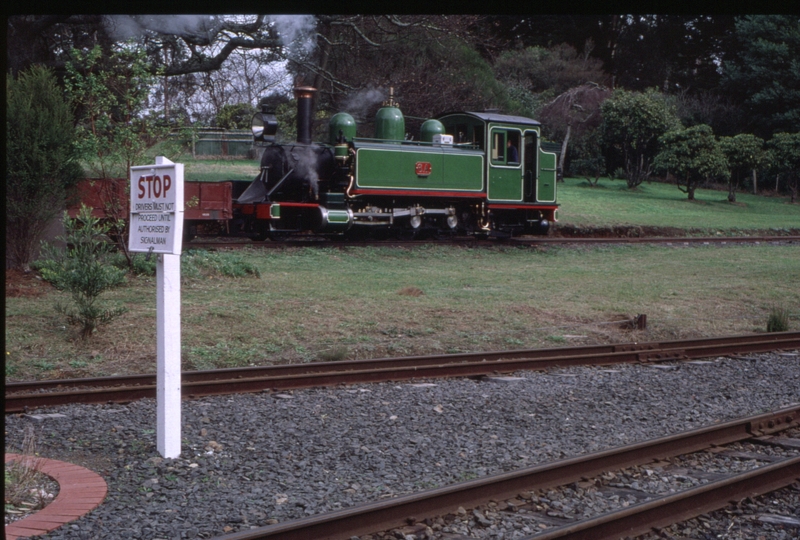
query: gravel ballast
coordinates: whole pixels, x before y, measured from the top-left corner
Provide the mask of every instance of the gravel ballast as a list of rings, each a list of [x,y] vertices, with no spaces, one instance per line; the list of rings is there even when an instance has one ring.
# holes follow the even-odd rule
[[[37,448],[41,456],[67,461],[90,468],[105,477],[110,491],[105,502],[92,513],[49,534],[46,538],[71,539],[117,538],[146,539],[204,538],[290,520],[559,459],[580,455],[788,406],[800,400],[800,358],[794,352],[671,364],[586,367],[519,373],[512,377],[417,381],[215,397],[182,402],[182,453],[179,459],[161,459],[155,447],[155,400],[144,400],[126,405],[66,406],[34,412],[64,415],[37,419],[24,415],[6,415],[6,452],[19,452],[25,425],[34,425],[38,435]]]

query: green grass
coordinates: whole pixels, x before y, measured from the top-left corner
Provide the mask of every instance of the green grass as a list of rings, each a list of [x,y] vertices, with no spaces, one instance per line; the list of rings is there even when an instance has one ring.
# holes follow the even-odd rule
[[[176,162],[185,163],[184,174],[185,181],[214,182],[232,180],[245,180],[252,181],[259,173],[259,162],[255,160],[233,159],[196,159],[187,154],[177,158]]]
[[[181,261],[186,271],[182,283],[183,360],[185,369],[438,353],[639,340],[657,340],[763,331],[772,310],[785,310],[791,329],[800,317],[800,248],[790,244],[682,247],[637,245],[578,248],[511,248],[500,245],[491,249],[419,246],[411,250],[392,248],[291,248],[270,251],[216,252],[187,252]],[[91,376],[153,371],[155,367],[155,280],[147,267],[123,287],[108,294],[108,300],[128,307],[128,313],[83,345],[52,307],[62,294],[52,290],[42,297],[6,297],[6,378],[21,379]],[[693,203],[673,185],[648,182],[631,192],[622,181],[602,180],[595,189],[582,180],[569,179],[559,185],[560,223],[581,226],[631,225],[695,229],[714,234],[794,229],[800,227],[800,205],[790,205],[787,198],[737,194],[738,204],[727,203],[725,191],[699,190]],[[235,179],[234,166],[254,167],[238,179],[249,179],[257,173],[256,163],[247,161],[174,159],[187,163],[187,179]],[[647,331],[628,331],[620,324],[638,314],[648,315]]]
[[[698,189],[695,195],[696,201],[691,201],[673,184],[646,182],[634,190],[628,189],[624,180],[601,179],[598,187],[592,187],[583,179],[567,178],[564,183],[558,183],[559,223],[586,226],[630,225],[664,227],[693,228],[709,231],[800,229],[800,205],[789,204],[789,197],[767,197],[737,192],[737,203],[727,202],[727,191]]]
[[[726,234],[751,231],[790,230],[800,228],[800,204],[790,205],[788,197],[769,197],[737,192],[737,203],[728,203],[726,190],[698,189],[695,194],[696,200],[692,201],[673,184],[647,182],[632,190],[628,189],[625,181],[602,178],[597,186],[591,187],[585,179],[567,177],[564,182],[558,184],[559,222],[566,225],[589,226],[630,225],[695,229],[703,233],[722,231]],[[175,154],[175,148],[161,144],[149,149],[141,164],[153,163],[156,155],[164,154],[174,161],[185,164],[185,181],[212,182],[230,180],[253,180],[259,173],[259,161],[238,158],[222,159],[196,159],[189,153]],[[112,171],[116,176],[125,176],[125,171]]]
[[[175,162],[184,164],[184,181],[214,182],[232,180],[253,180],[260,172],[259,161],[253,159],[233,158],[194,158],[190,151],[179,152],[174,144],[160,143],[149,149],[137,165],[146,165],[154,163],[156,156],[162,155]],[[126,177],[127,173],[122,165],[110,168],[107,173],[109,177]],[[100,175],[96,168],[87,162],[84,166],[84,170],[88,177],[99,177]]]
[[[259,163],[255,160],[231,159],[196,159],[187,154],[171,158],[175,163],[184,163],[184,181],[214,182],[232,180],[247,180],[252,181],[259,173]],[[120,169],[111,169],[108,174],[114,177],[126,177],[126,172]],[[154,163],[154,156],[145,158],[141,164],[144,165]],[[85,169],[89,177],[100,176],[91,173],[89,169]]]
[[[182,337],[184,369],[189,369],[484,350],[560,346],[585,343],[677,339],[683,337],[764,331],[771,310],[778,304],[788,311],[791,327],[800,317],[800,249],[795,245],[669,247],[638,245],[584,248],[469,248],[420,246],[410,250],[393,248],[300,248],[240,253],[244,262],[256,268],[260,275],[236,278],[213,274],[182,280]],[[124,304],[130,311],[83,345],[52,309],[58,291],[36,298],[6,298],[7,377],[18,379],[103,375],[155,371],[155,279],[140,275],[109,295],[109,300]],[[640,313],[648,315],[647,331],[624,330],[621,323]],[[423,294],[404,294],[413,287]]]

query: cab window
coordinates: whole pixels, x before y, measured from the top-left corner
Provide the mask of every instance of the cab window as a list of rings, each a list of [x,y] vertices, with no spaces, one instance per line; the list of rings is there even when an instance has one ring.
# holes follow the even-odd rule
[[[505,156],[506,140],[506,131],[493,131],[491,157],[492,161],[497,164],[505,164],[506,162]]]
[[[491,159],[494,165],[504,165],[515,166],[520,164],[520,135],[519,131],[513,130],[492,130],[492,142]]]

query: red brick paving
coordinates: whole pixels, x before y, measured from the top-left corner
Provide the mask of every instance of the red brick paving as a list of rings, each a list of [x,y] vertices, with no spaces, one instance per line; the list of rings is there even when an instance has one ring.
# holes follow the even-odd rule
[[[35,459],[39,470],[59,482],[59,493],[55,500],[44,508],[22,519],[5,526],[5,539],[10,540],[44,534],[81,517],[100,505],[107,495],[107,484],[100,475],[83,467],[55,460],[42,458],[34,458],[17,454],[5,454],[5,462]]]

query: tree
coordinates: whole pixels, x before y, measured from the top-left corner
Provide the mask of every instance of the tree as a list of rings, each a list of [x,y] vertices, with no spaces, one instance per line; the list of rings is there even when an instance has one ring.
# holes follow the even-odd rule
[[[708,124],[717,136],[732,136],[742,132],[746,124],[746,117],[742,112],[741,107],[729,96],[712,91],[702,91],[691,93],[687,91],[680,91],[671,96],[675,101],[678,116],[682,124],[687,127],[700,124]]]
[[[85,162],[92,172],[102,178],[124,177],[130,180],[130,168],[141,160],[149,146],[166,137],[168,128],[145,113],[149,92],[156,79],[143,49],[133,43],[112,46],[113,53],[107,56],[99,45],[85,52],[72,49],[65,79],[66,90],[77,111],[77,145]],[[128,224],[124,201],[117,197],[116,191],[110,191],[105,198],[103,209],[109,218],[110,232],[130,265],[133,265],[127,246]]]
[[[227,129],[249,129],[251,126],[251,122],[253,115],[256,111],[254,107],[246,103],[235,103],[237,104],[224,105],[216,117],[216,124],[218,128]]]
[[[107,239],[108,227],[102,224],[99,219],[92,216],[92,208],[82,205],[77,217],[71,220],[65,211],[63,219],[65,235],[57,238],[66,244],[65,250],[59,250],[51,245],[46,245],[43,251],[43,257],[38,266],[43,278],[51,283],[59,290],[69,292],[73,306],[56,302],[56,311],[66,316],[70,324],[79,325],[81,339],[88,339],[99,325],[108,323],[126,311],[125,307],[107,308],[99,301],[100,294],[125,282],[125,271],[110,264],[108,258],[114,247]]]
[[[694,200],[695,191],[702,182],[710,178],[727,176],[730,174],[725,156],[710,127],[706,125],[699,125],[688,128],[680,128],[669,131],[660,138],[663,148],[657,156],[654,163],[657,169],[670,172],[675,175],[679,189],[688,195],[688,200]]]
[[[796,15],[750,15],[735,19],[735,42],[739,47],[721,64],[724,71],[724,88],[742,105],[750,120],[749,128],[753,133],[766,138],[777,132],[795,130],[800,123],[800,66],[797,61],[800,56],[800,18]]]
[[[505,83],[523,87],[534,93],[549,91],[554,95],[561,94],[571,88],[578,87],[587,83],[602,84],[609,78],[602,70],[602,62],[589,56],[591,45],[581,54],[574,48],[566,44],[561,44],[550,48],[538,47],[530,47],[520,50],[511,50],[501,53],[493,65],[498,78]]]
[[[668,94],[683,91],[694,93],[716,89],[720,79],[719,63],[724,54],[733,25],[733,17],[725,15],[700,15],[657,14],[653,15],[626,15],[616,44],[613,68],[615,84],[626,89],[642,91],[653,86]]]
[[[791,202],[794,204],[797,198],[798,184],[798,180],[800,177],[800,133],[786,133],[783,132],[775,134],[773,138],[767,143],[773,157],[774,168],[785,180],[791,194]]]
[[[36,66],[20,73],[17,78],[7,77],[6,184],[6,245],[8,261],[13,268],[26,269],[33,258],[40,238],[47,226],[63,210],[68,190],[83,176],[75,146],[74,116],[51,70],[40,66]]]
[[[63,73],[69,60],[67,52],[73,49],[88,51],[97,45],[108,54],[114,45],[134,39],[146,46],[154,68],[163,65],[165,76],[172,76],[215,71],[235,52],[241,50],[267,50],[275,53],[275,59],[279,59],[282,47],[289,45],[286,38],[294,39],[301,25],[313,25],[314,18],[310,16],[277,16],[257,15],[247,16],[205,15],[15,15],[7,19],[7,51],[10,69],[15,72],[33,64],[44,64],[51,67],[59,73]],[[307,22],[298,23],[301,18]]]
[[[601,170],[605,164],[598,144],[588,144],[583,141],[587,138],[597,139],[594,134],[601,122],[600,106],[611,95],[611,91],[594,83],[588,83],[572,88],[557,97],[543,108],[539,116],[545,126],[550,137],[554,139],[562,138],[562,148],[559,160],[559,168],[564,172],[566,155],[568,150],[570,139],[574,136],[577,147],[585,151],[576,157],[581,161],[582,170],[586,169],[597,178],[602,174]]]
[[[741,176],[751,172],[753,181],[753,193],[757,192],[757,170],[767,161],[767,153],[764,147],[764,141],[752,134],[740,134],[733,137],[722,137],[719,142],[728,162],[731,172],[729,179],[729,192],[728,199],[730,203],[736,201],[736,190],[740,184]]]
[[[114,45],[113,54],[106,56],[99,45],[86,52],[72,50],[65,83],[68,95],[76,108],[78,119],[77,135],[79,147],[88,164],[103,178],[121,174],[129,175],[129,169],[144,153],[148,146],[165,135],[165,130],[157,125],[155,119],[145,114],[149,92],[156,79],[152,73],[144,51],[134,44]]]
[[[14,73],[32,64],[42,64],[52,67],[60,80],[67,76],[67,64],[74,61],[70,51],[77,50],[86,55],[96,47],[101,49],[103,57],[111,57],[120,45],[134,40],[148,56],[147,68],[151,75],[158,75],[160,83],[153,94],[160,104],[152,104],[153,110],[161,113],[167,122],[175,122],[175,110],[181,115],[189,115],[198,103],[197,94],[211,94],[222,87],[205,75],[220,70],[225,64],[235,64],[238,68],[233,77],[227,72],[223,78],[225,87],[224,99],[210,112],[201,108],[202,120],[211,120],[222,105],[243,101],[255,104],[259,96],[253,94],[276,84],[260,80],[260,70],[272,72],[268,65],[275,62],[285,62],[289,56],[314,45],[316,18],[308,15],[219,15],[67,15],[15,15],[7,19],[7,55],[10,72]],[[272,79],[271,72],[264,77]]]
[[[217,71],[169,77],[164,77],[164,82],[154,97],[170,104],[170,110],[165,110],[164,115],[175,123],[174,113],[185,110],[194,123],[200,122],[206,125],[213,125],[214,119],[227,107],[239,104],[248,106],[253,110],[261,97],[271,93],[291,95],[289,82],[283,63],[269,62],[267,53],[243,50],[233,53]],[[249,129],[250,116],[246,121]]]
[[[611,159],[609,165],[613,169],[612,162],[622,163],[625,169],[627,183],[629,188],[635,188],[653,173],[653,161],[659,149],[659,137],[668,131],[679,127],[680,123],[673,108],[663,95],[651,89],[644,93],[634,92],[618,89],[603,104],[601,108],[603,119],[600,128],[603,147],[609,152]]]
[[[318,48],[303,62],[290,61],[288,69],[301,80],[319,89],[317,100],[322,110],[351,112],[357,120],[369,119],[388,96],[388,87],[394,87],[395,95],[407,118],[407,130],[413,134],[415,123],[455,108],[480,110],[491,107],[508,110],[513,107],[505,87],[495,79],[491,66],[471,45],[472,35],[471,24],[478,18],[471,16],[319,16],[317,28]]]
[[[481,19],[482,31],[494,38],[493,48],[486,51],[487,55],[497,56],[499,51],[523,47],[551,47],[555,44],[565,43],[579,51],[587,50],[587,43],[591,43],[591,58],[601,60],[603,71],[611,76],[610,86],[642,91],[652,86],[670,93],[677,91],[708,91],[716,89],[720,78],[719,63],[730,46],[734,17],[729,15],[680,15],[676,14],[632,15],[617,14],[601,15],[586,14],[554,15],[541,14],[526,16],[492,15]]]

